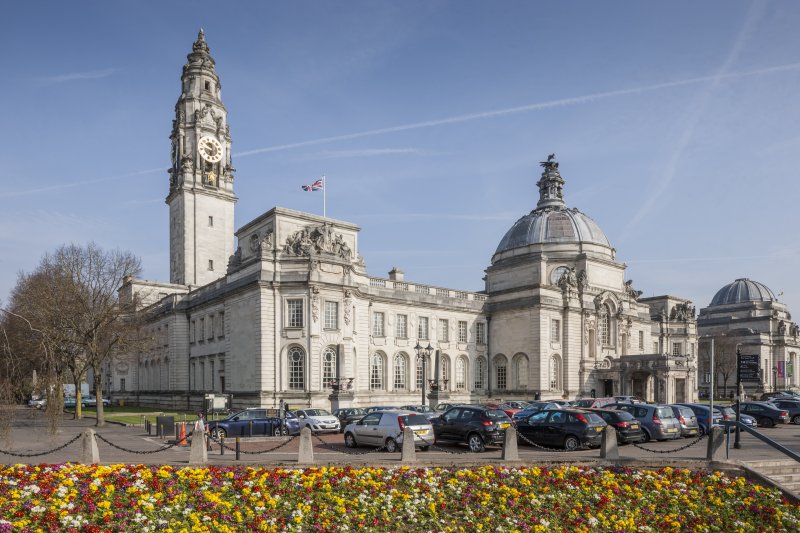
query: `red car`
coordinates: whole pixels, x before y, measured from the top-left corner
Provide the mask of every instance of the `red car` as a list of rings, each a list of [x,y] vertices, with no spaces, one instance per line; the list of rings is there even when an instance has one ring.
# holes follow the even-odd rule
[[[494,403],[489,403],[485,406],[492,408],[501,410],[505,412],[509,418],[513,418],[513,415],[523,410],[510,403],[500,403],[502,404]]]

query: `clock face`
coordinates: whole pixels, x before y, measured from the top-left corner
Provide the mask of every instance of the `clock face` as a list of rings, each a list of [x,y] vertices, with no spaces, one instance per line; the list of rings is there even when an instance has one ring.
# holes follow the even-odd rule
[[[221,160],[222,156],[222,147],[218,140],[209,136],[205,136],[200,139],[198,145],[198,149],[201,156],[204,160],[211,163],[215,163]]]

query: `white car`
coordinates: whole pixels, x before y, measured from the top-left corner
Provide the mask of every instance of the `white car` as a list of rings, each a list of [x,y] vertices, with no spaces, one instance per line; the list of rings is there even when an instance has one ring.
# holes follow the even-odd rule
[[[340,428],[340,420],[325,409],[320,409],[311,408],[293,411],[300,423],[300,429],[307,426],[313,433],[330,432],[339,432]]]
[[[406,410],[397,410],[371,413],[365,416],[360,420],[347,426],[344,431],[344,443],[349,448],[354,448],[361,445],[381,447],[385,448],[388,453],[394,453],[402,446],[404,429],[407,425],[413,430],[415,447],[426,452],[435,441],[434,430],[429,420],[421,414]]]

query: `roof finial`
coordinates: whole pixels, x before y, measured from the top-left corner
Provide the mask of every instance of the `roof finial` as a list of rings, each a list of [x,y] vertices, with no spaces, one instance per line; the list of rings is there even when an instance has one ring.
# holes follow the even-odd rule
[[[560,174],[558,169],[559,165],[555,158],[555,153],[548,154],[547,161],[540,162],[540,166],[544,168],[540,180],[536,183],[540,191],[540,198],[536,209],[550,207],[564,207],[563,192],[563,187],[564,181]]]
[[[203,41],[204,39],[204,31],[202,27],[201,27],[198,34],[198,41]]]

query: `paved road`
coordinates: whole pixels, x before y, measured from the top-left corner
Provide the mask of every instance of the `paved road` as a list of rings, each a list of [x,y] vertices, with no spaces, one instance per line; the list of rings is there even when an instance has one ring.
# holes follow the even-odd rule
[[[31,409],[23,408],[16,411],[10,441],[0,441],[0,462],[7,464],[22,463],[55,463],[80,460],[81,440],[77,440],[61,450],[34,457],[21,457],[12,454],[31,454],[45,452],[62,445],[90,427],[111,443],[131,451],[122,451],[100,440],[98,444],[101,463],[133,463],[186,465],[189,458],[189,448],[174,447],[152,453],[168,443],[160,438],[146,435],[142,427],[127,427],[110,424],[102,428],[96,428],[94,419],[72,420],[70,415],[65,415],[56,434],[50,434],[44,413]],[[245,464],[278,465],[284,466],[297,464],[299,438],[266,437],[241,440],[241,447],[242,453],[241,460],[237,462],[232,451],[227,450],[221,455],[217,443],[209,454],[209,463],[217,465]],[[378,453],[366,447],[353,450],[345,448],[341,434],[330,434],[313,438],[315,462],[319,464],[378,464],[387,465],[400,463],[400,453]],[[620,447],[620,458],[661,461],[666,465],[672,460],[705,460],[707,443],[704,439],[689,446],[695,439],[681,439],[677,441],[647,443],[640,446],[626,445]],[[444,444],[425,452],[416,452],[418,462],[427,465],[492,464],[501,462],[501,450],[495,447],[479,454],[470,453],[464,445]],[[559,462],[580,462],[599,458],[599,451],[595,449],[570,452],[540,449],[520,443],[519,452],[521,461],[526,463]],[[742,449],[730,449],[729,459],[744,462],[787,458],[752,436],[742,434]],[[782,425],[771,429],[763,429],[762,433],[800,454],[800,425]],[[234,439],[228,439],[225,444],[234,448]]]

